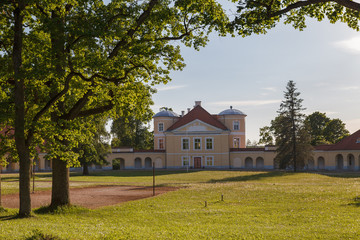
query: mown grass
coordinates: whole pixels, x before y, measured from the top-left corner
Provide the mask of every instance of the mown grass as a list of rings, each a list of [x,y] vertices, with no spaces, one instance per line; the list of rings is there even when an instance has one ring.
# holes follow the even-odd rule
[[[154,197],[93,210],[76,207],[65,208],[51,214],[40,210],[34,212],[35,217],[28,219],[15,219],[16,210],[12,209],[0,213],[0,239],[40,239],[32,236],[49,236],[55,239],[358,239],[360,234],[360,174],[356,173],[343,174],[333,173],[324,174],[308,173],[265,172],[219,171],[201,171],[195,172],[161,171],[155,180],[159,185],[180,186],[185,188]],[[151,171],[116,171],[95,172],[97,176],[84,177],[76,175],[71,177],[72,181],[108,182],[120,184],[151,185],[152,181]],[[221,195],[225,197],[221,202]]]

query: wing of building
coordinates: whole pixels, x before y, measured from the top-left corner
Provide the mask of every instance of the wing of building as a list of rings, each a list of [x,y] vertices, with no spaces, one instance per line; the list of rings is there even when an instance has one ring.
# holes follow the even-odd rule
[[[200,101],[196,101],[194,107],[185,113],[184,111],[179,115],[167,109],[161,111],[154,115],[154,150],[135,150],[131,148],[114,148],[108,159],[110,166],[94,166],[94,168],[113,169],[141,169],[152,168],[153,164],[157,168],[171,169],[188,168],[200,169],[205,168],[230,169],[275,169],[274,159],[276,155],[276,147],[268,146],[261,148],[245,148],[246,141],[245,120],[247,115],[241,111],[231,107],[215,115],[208,112],[202,107]],[[322,145],[315,148],[313,156],[308,162],[307,168],[314,170],[360,170],[360,130],[334,145]],[[51,170],[51,162],[43,160],[44,153],[38,161],[37,170]],[[9,165],[6,171],[13,171],[18,169],[16,163]]]

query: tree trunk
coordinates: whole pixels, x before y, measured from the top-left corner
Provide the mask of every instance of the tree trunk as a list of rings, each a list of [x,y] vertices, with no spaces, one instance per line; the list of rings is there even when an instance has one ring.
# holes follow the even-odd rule
[[[83,163],[83,174],[84,176],[88,176],[89,174],[88,163]]]
[[[66,162],[58,159],[53,159],[52,162],[52,196],[51,203],[50,207],[55,208],[61,206],[63,206],[70,205],[69,184],[69,169]]]
[[[2,207],[2,199],[1,198],[2,194],[1,190],[1,186],[2,182],[1,184],[2,176],[2,166],[0,166],[0,211]]]
[[[25,7],[24,1],[18,1],[18,5],[14,8],[14,31],[13,54],[12,58],[13,62],[15,85],[14,93],[15,113],[15,143],[20,163],[19,195],[20,200],[19,215],[21,217],[26,217],[31,215],[30,181],[30,171],[29,148],[25,138],[25,91],[24,80],[22,74],[22,57],[23,35],[23,14],[22,12]]]

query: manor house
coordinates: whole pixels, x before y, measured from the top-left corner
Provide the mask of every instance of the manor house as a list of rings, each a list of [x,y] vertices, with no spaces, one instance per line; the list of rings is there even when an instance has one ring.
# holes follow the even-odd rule
[[[94,168],[113,169],[151,169],[154,163],[156,168],[169,169],[191,168],[198,169],[214,168],[219,169],[277,169],[274,160],[276,152],[276,146],[267,146],[259,148],[249,148],[245,147],[246,139],[246,133],[245,126],[246,114],[232,107],[217,114],[210,114],[202,107],[200,101],[196,101],[193,108],[183,112],[179,115],[166,109],[155,114],[153,118],[154,128],[154,150],[137,150],[130,147],[126,148],[113,148],[107,159],[110,165],[104,166],[94,166]],[[316,146],[313,154],[313,158],[308,161],[307,170],[360,170],[360,130],[336,144]],[[45,153],[42,153],[36,165],[37,170],[51,170],[51,162],[44,159]],[[18,164],[12,163],[7,166],[6,171],[18,170]]]

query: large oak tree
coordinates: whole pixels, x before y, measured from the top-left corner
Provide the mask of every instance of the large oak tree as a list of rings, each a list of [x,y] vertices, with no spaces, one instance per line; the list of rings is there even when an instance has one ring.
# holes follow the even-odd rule
[[[208,35],[213,29],[224,35],[228,20],[220,4],[213,0],[158,0],[138,1],[114,0],[107,4],[99,0],[39,0],[4,0],[0,6],[0,92],[6,96],[1,100],[8,103],[4,112],[9,113],[2,123],[3,127],[7,126],[15,130],[14,135],[7,137],[13,142],[20,165],[20,216],[29,216],[31,212],[30,185],[30,160],[35,153],[36,146],[44,147],[53,163],[52,207],[69,204],[69,166],[79,157],[72,150],[82,138],[82,134],[87,128],[87,123],[83,119],[89,116],[106,114],[114,117],[121,116],[123,107],[133,104],[133,100],[144,94],[143,88],[139,88],[136,83],[154,85],[170,81],[169,74],[171,70],[180,70],[185,66],[180,53],[180,47],[176,42],[180,41],[187,46],[197,49],[206,44]]]

